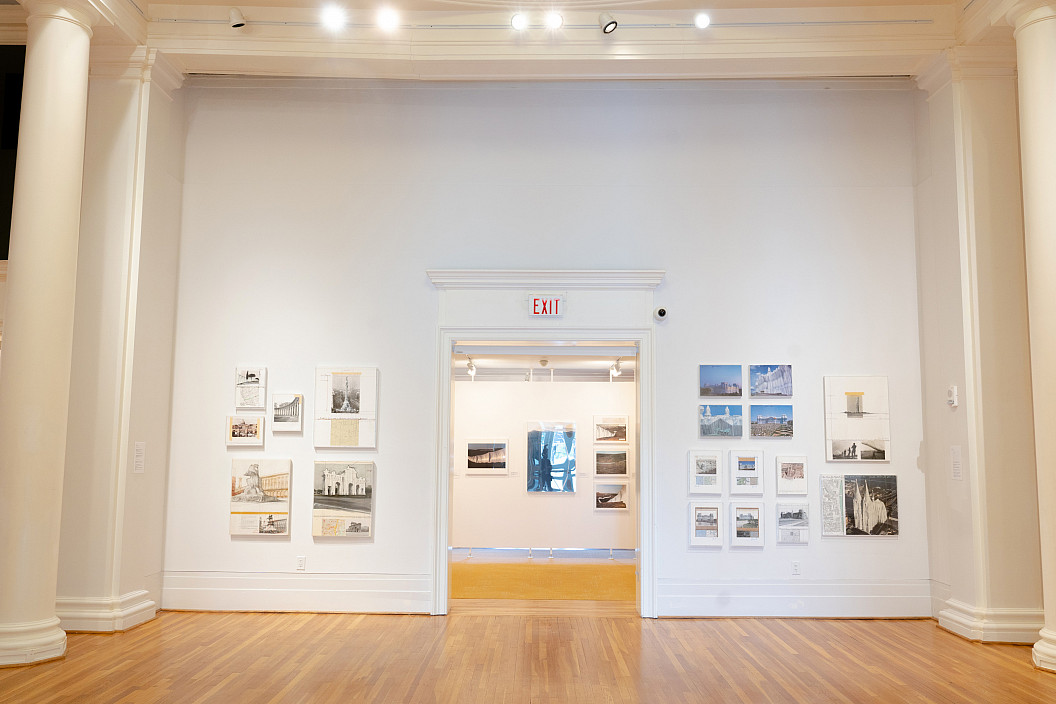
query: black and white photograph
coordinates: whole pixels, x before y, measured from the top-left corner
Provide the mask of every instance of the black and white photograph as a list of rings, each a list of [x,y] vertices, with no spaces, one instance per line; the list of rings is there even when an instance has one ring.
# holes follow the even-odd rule
[[[887,459],[887,441],[877,438],[865,440],[861,438],[848,440],[831,440],[831,460],[836,461],[883,461]]]
[[[618,483],[608,484],[598,483],[594,485],[595,495],[595,510],[628,510],[627,498],[628,486],[626,483]]]
[[[500,440],[470,440],[467,444],[467,474],[480,475],[507,475],[508,471],[507,461],[508,443],[504,438]]]
[[[808,505],[804,503],[778,503],[776,507],[777,519],[777,543],[787,545],[804,545],[809,543]]]
[[[606,449],[608,450],[595,450],[595,475],[605,475],[628,476],[627,450]]]
[[[897,536],[899,532],[898,523],[898,508],[897,477],[893,475],[844,475],[844,506],[845,536]]]
[[[731,546],[762,546],[764,542],[762,504],[756,503],[732,502],[730,508],[732,521]]]
[[[313,423],[314,445],[321,448],[377,449],[377,421],[379,373],[376,367],[317,367],[316,374]]]
[[[230,535],[289,535],[289,496],[292,459],[233,459],[231,470],[230,503]]]
[[[597,443],[620,443],[627,442],[628,438],[628,416],[594,416],[594,441]]]
[[[360,410],[361,382],[361,374],[352,372],[333,372],[331,376],[331,413],[338,414],[358,414]]]
[[[717,450],[689,450],[689,493],[694,494],[721,494],[723,473],[722,461],[723,453]]]
[[[236,367],[235,384],[235,409],[255,409],[264,410],[266,385],[266,367]]]
[[[300,432],[303,428],[303,396],[299,394],[272,394],[272,432]]]
[[[352,462],[316,461],[314,467],[314,488],[312,522],[313,528],[312,535],[316,537],[372,537],[373,491],[375,468],[374,462]]]
[[[722,546],[722,540],[721,523],[722,519],[722,505],[717,503],[690,503],[690,545],[697,546]]]

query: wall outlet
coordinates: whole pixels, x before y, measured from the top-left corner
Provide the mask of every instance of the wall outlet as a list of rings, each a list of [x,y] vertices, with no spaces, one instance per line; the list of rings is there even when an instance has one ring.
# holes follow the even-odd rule
[[[296,571],[305,571],[306,567],[306,556],[298,556],[296,560]]]
[[[791,561],[791,572],[792,576],[801,576],[801,567],[799,561]]]

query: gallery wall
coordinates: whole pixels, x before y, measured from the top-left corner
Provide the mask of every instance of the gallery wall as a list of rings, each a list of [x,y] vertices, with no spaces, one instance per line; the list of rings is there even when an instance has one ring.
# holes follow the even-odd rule
[[[914,88],[907,82],[512,84],[421,84],[218,80],[184,87],[188,113],[163,604],[173,608],[246,608],[428,611],[435,536],[438,407],[437,295],[424,271],[439,268],[664,269],[667,273],[654,298],[671,313],[655,330],[654,412],[655,560],[660,614],[923,615],[930,613],[924,486],[918,463],[921,422],[914,227]],[[691,548],[689,542],[686,454],[691,448],[762,449],[767,468],[776,453],[807,456],[811,515],[819,516],[818,475],[860,469],[825,464],[822,391],[824,375],[886,375],[891,399],[891,460],[874,472],[898,476],[900,533],[896,538],[822,538],[815,521],[808,546],[776,546],[771,534],[763,548]],[[373,452],[316,451],[311,436],[266,436],[264,451],[224,447],[224,418],[231,413],[234,368],[246,364],[267,365],[269,391],[304,392],[309,409],[315,365],[377,366],[380,370],[378,449]],[[792,439],[697,440],[699,363],[793,364],[796,427]],[[376,461],[375,536],[369,541],[321,541],[310,538],[311,462],[320,456]],[[226,534],[230,461],[255,454],[293,460],[290,538],[233,539]],[[296,571],[297,556],[306,556],[306,571]],[[775,502],[771,481],[762,501]]]

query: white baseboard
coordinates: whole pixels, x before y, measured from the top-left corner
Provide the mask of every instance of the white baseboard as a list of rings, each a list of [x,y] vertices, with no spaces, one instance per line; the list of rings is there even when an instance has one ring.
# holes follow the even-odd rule
[[[98,597],[57,597],[56,602],[56,614],[59,618],[63,629],[69,631],[109,632],[126,630],[154,618],[157,608],[148,591],[140,590],[116,598]]]
[[[710,582],[660,579],[657,588],[657,612],[660,617],[783,617],[910,618],[931,616],[930,581],[924,580],[877,582],[873,581],[851,582]]]
[[[432,605],[431,576],[425,575],[273,573],[193,572],[166,571],[163,576],[162,608],[214,611],[287,611],[377,613],[430,613]]]
[[[980,609],[954,599],[948,599],[938,616],[939,626],[971,641],[1033,644],[1039,640],[1039,634],[1044,625],[1044,613],[1042,609],[1014,609],[1008,608]]]
[[[65,632],[59,628],[59,618],[49,618],[44,620],[0,625],[0,666],[29,664],[54,659],[64,655],[67,641]]]

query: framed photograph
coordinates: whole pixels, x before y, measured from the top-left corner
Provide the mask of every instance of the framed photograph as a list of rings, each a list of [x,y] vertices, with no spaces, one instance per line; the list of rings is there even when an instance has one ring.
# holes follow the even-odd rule
[[[890,420],[887,378],[879,376],[869,377],[824,377],[825,411],[826,461],[839,462],[889,462],[890,442]]]
[[[749,373],[750,385],[750,393],[752,397],[789,397],[793,396],[792,375],[792,365],[750,365]]]
[[[624,477],[628,477],[628,461],[626,449],[599,449],[595,451],[595,476],[602,477],[619,476]]]
[[[303,428],[303,394],[272,394],[272,432],[301,432]]]
[[[760,547],[764,546],[763,517],[763,503],[734,501],[730,503],[730,512],[732,524],[730,543],[731,547],[737,546]]]
[[[236,367],[235,392],[235,409],[254,409],[263,411],[265,407],[266,395],[266,367]]]
[[[776,507],[777,523],[777,543],[784,545],[806,545],[809,541],[808,503],[778,503]]]
[[[743,389],[742,384],[742,365],[715,365],[699,364],[699,397],[741,397]]]
[[[779,456],[775,458],[776,480],[776,491],[777,495],[788,494],[807,494],[806,467],[806,456]]]
[[[722,461],[724,452],[716,450],[694,450],[689,450],[689,465],[688,469],[689,483],[689,493],[694,494],[721,494],[723,490],[723,472]]]
[[[316,386],[314,424],[314,447],[325,448],[377,449],[377,415],[379,374],[377,368],[339,367],[318,367],[316,371]]]
[[[891,475],[821,475],[822,536],[895,536],[899,535],[898,513],[897,476]]]
[[[314,467],[314,490],[312,520],[312,535],[316,537],[344,537],[369,538],[373,536],[373,482],[376,470],[374,462],[362,462],[316,461]]]
[[[628,438],[628,416],[594,416],[594,439],[595,443],[618,443],[627,442]]]
[[[528,492],[545,492],[574,493],[576,484],[576,425],[571,422],[529,422],[528,427],[527,447],[528,451],[526,478]]]
[[[596,482],[594,486],[596,511],[629,511],[628,500],[629,491],[627,482],[618,482],[610,483]]]
[[[741,437],[743,433],[742,406],[738,404],[734,405],[728,404],[701,404],[698,408],[698,420],[699,438],[720,438]]]
[[[750,405],[750,437],[774,437],[789,438],[793,437],[793,408],[791,404],[785,405]]]
[[[756,450],[731,450],[729,456],[730,494],[759,495],[763,494],[763,452]]]
[[[230,504],[230,535],[289,535],[289,497],[292,459],[233,459],[231,469]]]
[[[264,447],[264,416],[258,415],[227,416],[227,446],[247,446]]]
[[[508,474],[507,454],[508,450],[508,439],[481,439],[469,440],[467,444],[467,454],[466,475],[500,475],[504,476]]]
[[[723,546],[723,536],[721,531],[722,521],[722,503],[717,502],[690,502],[690,546]]]

